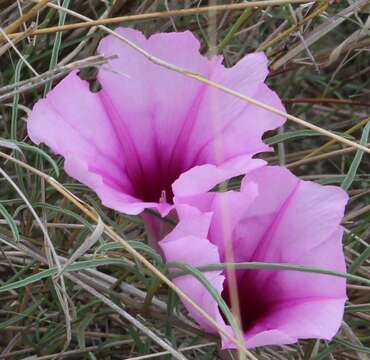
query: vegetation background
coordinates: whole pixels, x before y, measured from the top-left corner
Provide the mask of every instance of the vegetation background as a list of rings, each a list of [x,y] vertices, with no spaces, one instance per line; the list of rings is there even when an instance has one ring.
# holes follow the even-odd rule
[[[321,129],[326,129],[339,136],[369,145],[370,71],[370,6],[367,0],[324,0],[308,2],[272,0],[269,5],[239,8],[233,6],[239,1],[165,0],[66,0],[54,1],[0,0],[0,256],[0,359],[190,359],[237,358],[235,351],[220,353],[217,338],[203,333],[187,316],[177,296],[143,262],[138,253],[154,265],[158,273],[166,270],[157,254],[146,245],[145,233],[141,219],[123,215],[102,207],[95,194],[84,186],[73,181],[63,172],[63,160],[49,153],[47,149],[34,147],[26,135],[26,117],[35,102],[49,91],[56,82],[72,69],[79,67],[84,78],[93,79],[96,68],[107,60],[94,53],[99,39],[106,34],[106,28],[89,24],[81,15],[98,21],[94,25],[104,24],[111,29],[118,25],[134,27],[148,35],[158,32],[191,30],[202,42],[202,51],[223,54],[225,66],[232,66],[247,53],[258,50],[267,52],[271,70],[268,82],[282,97],[289,113],[319,127],[313,130],[289,120],[281,130],[267,135],[265,141],[275,146],[277,153],[263,156],[272,164],[285,164],[298,176],[325,184],[337,184],[349,191],[350,201],[343,224],[346,230],[344,245],[349,274],[360,276],[361,281],[349,275],[347,304],[342,329],[331,343],[313,340],[289,346],[264,347],[252,352],[255,359],[332,359],[367,359],[370,353],[370,204],[369,156],[356,147],[350,147],[322,133]],[[69,258],[69,268],[60,276],[54,276]],[[83,204],[70,195],[69,191],[89,205]],[[144,19],[141,14],[160,12]],[[215,5],[226,5],[221,9],[208,8]],[[112,18],[129,16],[113,23]],[[77,22],[84,22],[77,26],[66,26]]]

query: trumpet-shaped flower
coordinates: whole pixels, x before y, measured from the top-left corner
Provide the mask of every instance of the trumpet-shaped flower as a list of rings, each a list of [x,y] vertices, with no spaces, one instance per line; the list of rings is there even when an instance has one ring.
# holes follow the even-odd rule
[[[251,171],[243,180],[240,192],[207,193],[175,199],[179,217],[179,224],[159,243],[168,261],[181,261],[196,267],[224,262],[257,262],[293,264],[345,272],[345,263],[341,240],[343,231],[340,225],[347,199],[345,192],[339,188],[300,180],[284,168],[267,166]],[[295,343],[298,339],[317,338],[330,340],[336,333],[341,323],[346,297],[346,279],[321,274],[277,269],[248,269],[225,271],[221,270],[205,272],[205,276],[228,304],[239,310],[240,320],[247,347]],[[225,322],[214,299],[197,279],[188,274],[174,279],[175,283],[208,313],[227,331],[229,327]],[[186,303],[188,311],[204,330],[215,333],[216,329],[207,323],[199,313]],[[235,346],[224,337],[222,346],[229,348]]]
[[[253,160],[252,155],[269,149],[261,140],[263,133],[282,125],[284,119],[184,75],[164,68],[151,62],[117,37],[108,36],[99,43],[98,52],[107,56],[118,55],[99,71],[97,77],[102,89],[94,93],[89,90],[89,84],[79,78],[77,72],[73,72],[64,79],[44,98],[35,105],[28,119],[28,134],[33,142],[47,144],[52,151],[65,157],[65,169],[68,174],[93,189],[106,206],[130,214],[137,214],[146,208],[155,208],[164,216],[172,207],[174,191],[179,195],[198,193],[209,190],[218,183],[230,177],[242,174],[263,164],[262,160]],[[130,29],[118,28],[117,32],[154,56],[180,67],[186,68],[242,93],[282,110],[282,104],[278,97],[264,82],[268,73],[266,56],[262,53],[254,53],[246,56],[230,69],[223,67],[221,57],[207,58],[199,54],[199,41],[189,32],[156,34],[147,39],[140,32]]]

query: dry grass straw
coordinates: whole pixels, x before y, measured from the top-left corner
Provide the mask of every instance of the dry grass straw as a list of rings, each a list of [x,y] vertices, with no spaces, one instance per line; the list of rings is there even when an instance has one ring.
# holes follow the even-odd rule
[[[312,2],[308,0],[261,0],[259,1],[252,1],[244,3],[235,4],[219,5],[200,7],[162,12],[157,12],[135,15],[124,16],[95,20],[91,20],[83,22],[41,29],[34,31],[34,35],[38,35],[70,30],[103,25],[121,24],[127,22],[139,21],[163,18],[170,18],[176,16],[187,16],[212,12],[229,11],[233,11],[242,10],[248,8],[263,8],[271,6],[280,6],[284,4],[298,4]],[[46,4],[49,1],[43,1],[39,0],[37,6],[41,7],[45,5],[54,5],[51,3]],[[13,33],[8,34],[9,38],[21,36],[24,34],[22,33]],[[16,24],[12,25],[11,29],[16,29],[23,22],[19,20]],[[3,40],[0,36],[0,42]],[[5,32],[9,33],[10,29]],[[41,6],[38,4],[42,2]]]

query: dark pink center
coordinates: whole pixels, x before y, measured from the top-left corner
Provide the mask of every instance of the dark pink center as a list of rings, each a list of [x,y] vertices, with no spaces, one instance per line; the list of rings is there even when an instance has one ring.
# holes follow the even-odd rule
[[[243,275],[237,272],[237,291],[237,297],[239,304],[242,328],[244,332],[249,330],[261,319],[268,315],[271,310],[271,302],[268,301],[269,296],[261,289],[262,287],[253,280],[253,274],[254,270],[245,271],[241,270],[244,274]],[[228,281],[226,279],[224,290],[222,294],[223,298],[231,309],[231,295]]]

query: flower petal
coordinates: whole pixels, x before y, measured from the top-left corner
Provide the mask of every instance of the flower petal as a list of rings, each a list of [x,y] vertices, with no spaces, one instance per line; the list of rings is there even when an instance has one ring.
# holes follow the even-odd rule
[[[209,164],[196,166],[181,174],[179,178],[172,185],[174,196],[178,198],[190,196],[205,193],[224,181],[231,179],[233,177],[244,174],[264,165],[265,161],[258,159],[254,159],[243,157],[233,161],[233,164],[226,164],[226,166],[217,166]]]
[[[344,272],[345,264],[341,240],[343,229],[339,226],[347,199],[345,192],[338,187],[326,186],[300,180],[283,167],[263,167],[247,175],[242,184],[242,192],[255,183],[259,186],[259,195],[248,209],[234,231],[234,249],[238,249],[238,261],[255,261],[296,264]],[[346,295],[346,279],[325,275],[284,270],[246,270],[238,272],[239,297],[245,305],[245,314],[249,319],[249,325],[246,332],[247,346],[255,340],[258,345],[276,344],[273,340],[277,330],[279,335],[284,334],[294,342],[297,338],[317,338],[330,339],[335,335],[341,323]],[[259,316],[252,315],[259,312]]]
[[[100,95],[111,117],[117,132],[122,140],[124,153],[129,162],[127,170],[133,178],[150,178],[151,183],[146,185],[153,187],[160,186],[161,177],[170,177],[170,186],[178,175],[176,159],[172,160],[171,155],[174,147],[178,142],[179,135],[186,123],[191,121],[201,99],[202,85],[196,81],[152,63],[142,55],[117,38],[109,35],[101,41],[98,50],[102,55],[118,55],[118,59],[113,59],[107,67],[101,70],[98,75],[102,88]],[[199,54],[199,42],[190,32],[167,34],[156,34],[147,39],[140,31],[124,28],[117,28],[116,32],[133,42],[153,55],[180,66],[190,65],[195,72],[208,73],[211,64],[207,59]]]
[[[98,178],[103,183],[99,186],[110,188],[117,193],[123,190],[129,194],[131,190],[131,182],[120,172],[122,165],[122,154],[119,142],[103,108],[96,95],[90,92],[88,83],[80,79],[76,72],[72,72],[51,91],[46,98],[41,100],[34,106],[27,123],[28,133],[32,141],[38,144],[45,143],[56,153],[62,155],[66,158],[66,164],[70,164],[66,170],[71,177],[85,178],[85,183],[89,183],[93,190]],[[74,164],[77,160],[79,165]]]
[[[206,238],[208,233],[212,217],[212,213],[208,212],[202,213],[197,209],[187,204],[181,204],[176,206],[176,210],[182,220],[176,226],[161,242],[162,243],[169,242],[183,237],[190,236],[197,236],[202,238]]]
[[[217,247],[212,244],[205,238],[201,237],[209,223],[211,218],[211,214],[202,214],[198,212],[197,216],[188,216],[185,220],[181,221],[173,231],[159,243],[168,262],[174,261],[183,262],[195,267],[212,264],[218,264],[220,260]],[[219,311],[217,303],[207,289],[196,278],[191,275],[177,277],[172,281],[182,290],[197,304],[211,316],[223,328],[229,331]],[[209,332],[214,333],[218,331],[200,314],[188,302],[184,301],[185,306],[191,315],[198,323],[202,328]],[[221,270],[202,273],[218,292],[221,295],[223,288],[224,277]],[[187,234],[197,233],[201,234],[200,236],[188,235]]]
[[[155,208],[164,216],[172,209],[173,190],[172,185],[180,175],[198,165],[210,165],[212,169],[208,168],[194,170],[199,180],[196,184],[189,185],[188,173],[177,185],[181,195],[185,185],[193,192],[205,192],[219,182],[263,164],[261,160],[250,160],[254,154],[268,149],[261,139],[264,132],[280,125],[284,120],[196,80],[153,63],[120,39],[109,35],[99,44],[99,53],[119,56],[100,69],[97,76],[103,87],[97,94],[90,92],[88,83],[83,81],[73,72],[63,80],[43,99],[36,104],[29,118],[28,127],[30,138],[37,143],[43,142],[51,147],[53,151],[65,157],[68,173],[93,188],[101,198],[104,204],[120,211],[136,214],[148,207]],[[232,68],[226,69],[221,63],[221,56],[210,60],[199,54],[199,42],[190,32],[157,34],[147,39],[138,31],[121,28],[116,31],[149,53],[177,66],[187,68],[250,96],[263,100],[282,109],[281,101],[264,83],[268,72],[266,56],[261,53],[248,55]]]
[[[188,77],[152,63],[121,40],[112,36],[102,39],[98,51],[106,55],[119,55],[117,59],[111,60],[110,68],[103,68],[97,76],[102,85],[101,96],[115,124],[116,129],[123,141],[125,154],[129,155],[130,163],[128,169],[133,179],[140,174],[151,179],[151,186],[156,187],[156,179],[169,177],[172,182],[176,180],[181,173],[198,165],[209,164],[222,165],[227,162],[222,168],[229,173],[223,176],[217,173],[217,179],[223,179],[243,173],[243,165],[247,163],[254,154],[268,149],[261,139],[264,132],[280,126],[284,119]],[[131,29],[119,28],[118,33],[138,45],[150,54],[177,66],[199,73],[245,94],[260,99],[282,110],[282,105],[276,94],[263,83],[268,73],[266,56],[262,53],[249,54],[232,68],[226,69],[221,63],[220,57],[209,60],[199,54],[199,43],[190,32],[154,34],[148,40],[139,32]],[[207,176],[212,179],[213,173]]]
[[[77,158],[66,156],[64,169],[69,175],[86,185],[95,191],[104,205],[110,208],[126,214],[136,215],[141,213],[145,208],[155,208],[162,216],[166,216],[173,208],[173,205],[167,204],[143,202],[121,191],[118,191],[112,187],[107,185],[104,181],[105,180],[102,176],[91,171],[87,163],[81,161]]]
[[[184,218],[181,208],[186,204],[197,209],[203,213],[212,212],[213,216],[209,227],[208,238],[213,244],[217,246],[221,258],[223,262],[235,262],[235,259],[228,258],[225,251],[227,247],[227,242],[233,242],[233,232],[238,223],[244,216],[249,206],[251,206],[258,195],[258,185],[252,183],[242,192],[233,191],[221,192],[211,192],[189,196],[175,197],[175,206],[180,220],[179,225]],[[234,248],[234,253],[239,253],[239,249]]]
[[[297,342],[298,339],[290,336],[285,333],[278,330],[266,330],[259,332],[254,335],[248,335],[250,334],[245,335],[246,347],[249,348],[253,348],[263,346],[270,344],[277,345],[291,344]],[[230,343],[229,348],[234,348]]]
[[[235,246],[241,246],[243,256],[247,259],[270,261],[277,260],[291,262],[328,239],[337,229],[343,216],[348,196],[340,187],[326,186],[307,181],[302,181],[291,173],[286,168],[275,166],[266,166],[250,173],[243,179],[241,191],[247,189],[250,183],[256,183],[259,188],[259,195],[255,202],[248,212],[236,231],[243,234],[240,244],[235,242]],[[284,258],[279,256],[283,250]]]
[[[213,128],[212,137],[209,137],[209,133],[202,129],[199,132],[203,131],[205,138],[208,134],[207,142],[203,140],[196,157],[197,160],[201,162],[205,161],[219,165],[242,156],[251,155],[272,150],[272,148],[263,143],[261,139],[265,132],[275,129],[284,124],[285,118],[239,99],[226,94],[210,94],[213,104],[202,103],[208,111],[208,115],[204,110],[204,115],[200,114],[199,116],[209,117],[211,112],[211,119],[207,122],[207,126]],[[266,84],[260,83],[255,92],[251,96],[252,98],[268,105],[277,110],[285,112],[285,109],[281,101],[275,92],[268,88]],[[240,84],[229,83],[225,80],[225,85],[243,94],[248,93],[247,86],[244,82]],[[215,92],[220,90],[213,89],[208,92]],[[244,59],[253,55],[246,55]],[[226,123],[224,119],[230,119]],[[219,82],[224,83],[221,79]]]
[[[305,301],[288,302],[278,304],[265,318],[260,320],[254,327],[245,333],[246,345],[250,348],[259,346],[285,344],[293,343],[300,339],[308,339],[313,338],[331,340],[338,331],[343,316],[345,299],[309,299]]]
[[[90,91],[88,83],[79,78],[75,70],[59,83],[45,98],[40,100],[34,107],[28,119],[27,124],[28,133],[32,141],[37,144],[45,143],[56,153],[65,157],[65,169],[68,174],[96,191],[105,206],[130,214],[138,214],[148,207],[157,208],[164,216],[173,207],[167,204],[145,203],[131,195],[134,191],[131,180],[123,170],[126,165],[120,141],[102,104],[97,94]]]
[[[125,176],[120,174],[120,170],[123,165],[122,153],[119,142],[103,107],[95,94],[90,92],[88,83],[80,79],[76,72],[72,72],[49,93],[46,98],[41,100],[34,106],[27,123],[28,133],[32,141],[38,144],[43,143],[47,144],[53,151],[66,157],[76,157],[90,167],[92,172],[104,176],[106,182],[115,189],[124,189],[129,193],[131,189],[131,183]]]
[[[300,339],[318,338],[329,340],[333,338],[340,327],[343,316],[346,297],[346,282],[344,278],[318,274],[295,271],[276,271],[262,270],[257,272],[251,271],[249,277],[245,277],[244,282],[253,277],[254,282],[261,283],[261,290],[265,299],[270,299],[269,309],[263,318],[259,319],[253,327],[246,332],[247,344],[253,344],[253,338],[261,332],[273,329],[293,338]],[[297,264],[314,267],[345,272],[345,263],[341,241],[343,229],[338,228],[328,239],[296,260]],[[276,344],[264,336],[263,345]],[[258,338],[259,343],[263,338]]]

